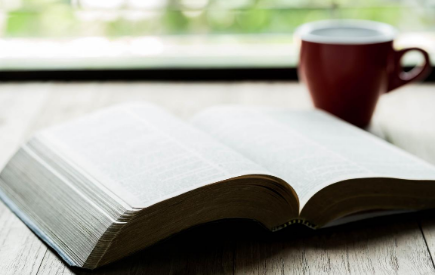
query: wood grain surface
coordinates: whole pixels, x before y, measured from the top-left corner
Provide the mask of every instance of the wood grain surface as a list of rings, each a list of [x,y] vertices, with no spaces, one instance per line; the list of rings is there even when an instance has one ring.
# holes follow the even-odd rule
[[[4,204],[0,202],[0,274],[430,274],[435,273],[434,263],[435,251],[435,211],[378,218],[333,228],[314,231],[296,226],[274,234],[267,232],[253,222],[243,221],[228,221],[204,225],[188,230],[130,257],[92,272],[67,266],[12,213]],[[198,111],[217,104],[267,105],[300,109],[311,108],[310,99],[304,87],[296,83],[278,82],[165,83],[153,82],[116,82],[48,83],[12,83],[0,84],[0,166],[3,166],[19,145],[39,129],[86,114],[102,107],[123,102],[144,100],[158,104],[184,119],[188,119]],[[372,129],[389,141],[435,164],[435,85],[410,85],[396,92],[383,96],[376,112]]]

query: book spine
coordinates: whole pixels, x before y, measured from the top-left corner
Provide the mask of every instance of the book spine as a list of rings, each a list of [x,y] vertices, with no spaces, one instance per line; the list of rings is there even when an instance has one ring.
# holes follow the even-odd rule
[[[272,227],[272,232],[275,232],[285,228],[290,225],[295,224],[302,224],[312,229],[317,229],[318,227],[318,226],[311,222],[307,221],[304,219],[298,218],[300,219],[293,219],[281,225],[277,226],[273,228]]]

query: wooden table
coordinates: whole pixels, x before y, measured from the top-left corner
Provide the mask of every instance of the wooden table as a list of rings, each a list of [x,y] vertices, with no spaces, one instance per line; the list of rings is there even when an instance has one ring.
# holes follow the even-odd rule
[[[434,260],[435,252],[435,211],[427,211],[422,213],[379,218],[334,228],[315,231],[295,227],[276,234],[269,234],[253,223],[238,221],[201,226],[178,235],[133,256],[98,270],[97,274],[174,274],[185,273],[208,274],[212,273],[241,274],[299,274],[303,273],[322,274],[366,273],[393,274],[435,274]],[[12,83],[0,84],[0,167],[4,164],[22,142],[38,129],[76,117],[108,105],[128,101],[144,100],[156,103],[186,119],[198,111],[212,105],[233,103],[251,105],[287,106],[294,108],[311,108],[309,98],[304,88],[296,83],[276,82],[190,83],[135,82],[89,83]],[[394,93],[383,96],[375,117],[374,129],[379,135],[435,164],[435,85],[410,85]],[[0,274],[84,274],[90,271],[69,268],[6,207],[0,202]]]

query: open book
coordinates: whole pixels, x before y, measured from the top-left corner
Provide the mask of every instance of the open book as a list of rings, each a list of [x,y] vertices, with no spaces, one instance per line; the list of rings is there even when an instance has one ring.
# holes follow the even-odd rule
[[[0,195],[3,201],[42,239],[55,250],[70,265],[92,269],[114,261],[195,225],[223,219],[239,218],[256,220],[273,232],[294,223],[301,223],[313,229],[371,216],[374,210],[417,210],[435,207],[435,167],[363,131],[320,111],[293,111],[282,109],[262,109],[243,107],[214,107],[199,114],[188,124],[154,105],[133,103],[113,107],[40,132],[19,149],[0,174]]]

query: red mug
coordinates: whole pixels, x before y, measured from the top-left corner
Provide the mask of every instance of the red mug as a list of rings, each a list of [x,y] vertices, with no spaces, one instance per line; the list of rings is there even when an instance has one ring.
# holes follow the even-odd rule
[[[397,51],[393,49],[393,41],[397,32],[392,26],[383,23],[360,20],[331,20],[309,23],[302,26],[295,32],[301,40],[301,47],[298,73],[301,80],[306,83],[315,107],[322,109],[350,123],[362,128],[368,126],[380,95],[391,91],[409,82],[423,78],[431,71],[430,62],[428,52],[418,48],[408,48]],[[404,54],[409,51],[419,51],[423,56],[426,62],[421,66],[415,67],[409,72],[403,71],[400,61]]]

